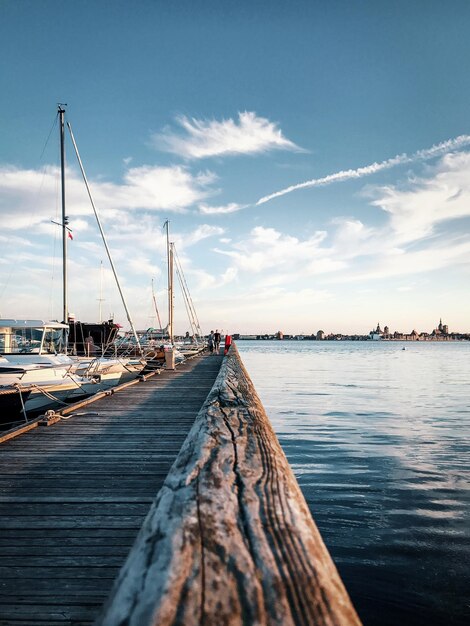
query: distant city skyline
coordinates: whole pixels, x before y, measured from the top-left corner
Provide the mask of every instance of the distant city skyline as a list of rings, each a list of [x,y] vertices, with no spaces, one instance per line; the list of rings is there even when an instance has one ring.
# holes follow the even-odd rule
[[[382,326],[379,321],[372,329],[363,332],[355,333],[344,333],[340,328],[330,329],[326,330],[322,328],[318,328],[318,330],[312,330],[302,333],[288,333],[280,329],[275,333],[267,332],[252,333],[261,336],[271,335],[279,338],[293,336],[302,336],[309,337],[321,334],[327,336],[343,335],[344,336],[363,336],[382,335],[385,337],[390,337],[394,335],[411,335],[415,333],[418,335],[441,336],[452,335],[467,335],[470,339],[470,333],[466,333],[458,329],[449,329],[448,324],[444,324],[441,317],[438,323],[431,329],[423,329],[415,327],[410,329],[395,329],[386,324]],[[248,335],[251,333],[245,333],[241,331],[236,333],[240,335]]]
[[[452,331],[470,332],[470,126],[468,121],[470,41],[468,34],[470,3],[459,0],[444,5],[436,0],[384,3],[242,1],[232,5],[211,0],[171,3],[155,0],[103,2],[3,1],[0,5],[0,48],[2,55],[0,118],[0,311],[1,317],[61,319],[61,253],[60,230],[60,183],[57,127],[54,123],[58,102],[65,103],[132,317],[139,329],[157,325],[152,295],[152,278],[162,323],[167,321],[166,251],[163,222],[170,219],[170,229],[203,331],[213,328],[250,333],[307,333],[319,330],[362,334],[379,320],[400,331],[432,329],[441,316]],[[67,212],[73,239],[69,241],[69,308],[78,320],[97,321],[100,310],[126,327],[127,321],[73,152],[68,140],[66,184]],[[189,327],[180,295],[175,300],[175,332],[183,334]]]

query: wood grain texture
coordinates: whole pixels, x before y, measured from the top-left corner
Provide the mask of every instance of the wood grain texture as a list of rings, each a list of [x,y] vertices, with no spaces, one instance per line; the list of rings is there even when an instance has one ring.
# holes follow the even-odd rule
[[[143,525],[136,542],[97,623],[101,626],[231,625],[336,626],[361,624],[318,531],[295,478],[235,347],[232,347],[222,366],[220,373]]]

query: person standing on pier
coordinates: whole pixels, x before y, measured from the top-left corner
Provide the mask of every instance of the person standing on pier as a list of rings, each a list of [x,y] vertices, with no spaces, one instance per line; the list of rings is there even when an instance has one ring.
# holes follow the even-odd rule
[[[211,330],[208,339],[208,348],[210,353],[212,354],[214,350],[214,332],[215,331]]]
[[[89,357],[93,355],[94,355],[95,351],[94,342],[92,337],[90,333],[89,333],[87,337],[86,336],[84,344],[85,352],[85,356]]]
[[[215,354],[219,354],[220,348],[221,335],[218,330],[217,328],[214,335],[214,348]]]

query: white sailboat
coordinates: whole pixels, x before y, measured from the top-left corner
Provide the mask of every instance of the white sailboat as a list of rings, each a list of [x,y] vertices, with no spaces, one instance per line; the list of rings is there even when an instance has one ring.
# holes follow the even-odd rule
[[[68,355],[67,342],[69,313],[68,308],[67,245],[69,230],[65,207],[65,147],[64,118],[65,110],[60,104],[58,108],[60,139],[62,219],[62,245],[63,267],[63,323],[34,320],[0,319],[0,410],[7,420],[16,413],[22,412],[26,420],[31,413],[56,406],[62,402],[74,400],[114,386],[137,376],[145,366],[145,360],[132,358],[122,359],[100,357],[96,359],[82,359]],[[73,143],[90,198],[128,317],[133,328],[99,219],[93,201],[71,129],[68,125]]]

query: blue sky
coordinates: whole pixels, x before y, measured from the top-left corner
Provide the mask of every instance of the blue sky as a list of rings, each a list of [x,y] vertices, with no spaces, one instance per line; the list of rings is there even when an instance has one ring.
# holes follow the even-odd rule
[[[64,101],[132,315],[139,328],[155,324],[150,286],[153,277],[162,317],[166,317],[166,276],[163,223],[167,219],[204,332],[216,327],[232,332],[368,332],[378,321],[400,331],[433,330],[441,316],[452,330],[470,331],[470,148],[469,3],[465,1],[363,2],[207,2],[0,0],[0,216],[0,316],[59,318],[61,314],[61,249],[58,228],[51,223],[60,212],[58,132],[54,122],[58,102]],[[124,324],[125,317],[69,141],[67,148],[67,208],[74,239],[69,245],[70,309],[81,320],[97,320],[101,259],[104,267],[103,313]],[[177,296],[176,331],[188,329],[184,308]]]

